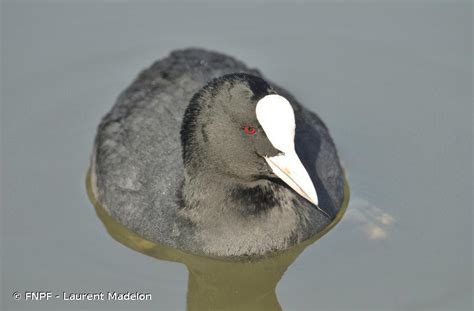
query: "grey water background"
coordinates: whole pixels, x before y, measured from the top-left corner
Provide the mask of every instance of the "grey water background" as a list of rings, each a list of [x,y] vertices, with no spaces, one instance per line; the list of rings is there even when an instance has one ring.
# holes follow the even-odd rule
[[[281,306],[286,310],[472,310],[472,188],[472,5],[470,1],[412,1],[265,2],[210,2],[200,3],[104,1],[3,1],[1,6],[2,104],[1,310],[182,310],[186,308],[187,271],[184,265],[157,260],[131,250],[112,240],[95,214],[85,192],[85,177],[97,124],[119,94],[143,68],[177,48],[198,46],[228,53],[260,69],[269,78],[290,90],[301,102],[319,114],[330,129],[347,172],[351,191],[351,199],[345,218],[327,235],[304,251],[284,275],[276,290]],[[152,302],[119,303],[115,302],[14,301],[12,292],[43,289],[51,292],[141,291],[153,294]]]

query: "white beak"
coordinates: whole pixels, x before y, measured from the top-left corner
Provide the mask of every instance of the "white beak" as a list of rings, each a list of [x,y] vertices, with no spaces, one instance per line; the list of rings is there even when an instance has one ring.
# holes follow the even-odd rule
[[[329,216],[326,212],[319,208],[317,193],[310,177],[300,160],[295,150],[294,144],[295,128],[295,121],[294,112],[289,102],[283,97],[279,95],[274,94],[263,97],[257,104],[256,111],[257,118],[265,132],[269,140],[275,148],[283,152],[282,154],[271,157],[264,157],[274,173],[295,191],[310,202],[317,206],[320,211]]]
[[[309,175],[295,152],[292,152],[272,157],[265,157],[265,159],[271,168],[273,172],[289,186],[299,194],[313,204],[324,214],[329,217],[330,217],[325,211],[320,208],[317,194],[315,188]]]
[[[297,152],[293,152],[271,157],[265,157],[265,159],[275,174],[300,195],[318,207],[318,198],[313,184],[308,174],[296,153]]]

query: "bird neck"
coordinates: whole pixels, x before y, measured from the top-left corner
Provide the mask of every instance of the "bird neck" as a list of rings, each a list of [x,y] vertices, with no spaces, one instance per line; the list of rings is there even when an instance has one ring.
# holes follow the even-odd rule
[[[181,216],[191,222],[196,229],[195,242],[202,245],[203,252],[228,256],[251,254],[263,254],[268,251],[284,249],[309,237],[308,222],[310,209],[302,207],[300,202],[285,188],[268,180],[261,180],[251,183],[241,181],[231,176],[223,176],[215,173],[196,176],[190,176],[186,174],[183,190],[183,200],[184,206],[180,211]]]
[[[208,210],[225,212],[243,216],[255,215],[263,213],[280,205],[279,196],[280,189],[276,184],[267,179],[245,180],[235,176],[217,172],[214,170],[200,170],[202,171],[193,175],[186,173],[183,190],[183,197],[185,209],[200,211],[204,209]]]

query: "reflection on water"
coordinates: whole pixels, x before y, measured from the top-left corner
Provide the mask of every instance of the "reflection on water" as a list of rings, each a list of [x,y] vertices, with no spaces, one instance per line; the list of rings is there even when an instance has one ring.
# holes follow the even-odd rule
[[[345,215],[345,220],[354,224],[357,228],[360,231],[370,240],[383,240],[387,238],[389,234],[391,226],[397,221],[391,214],[372,204],[367,200],[362,198],[353,196],[351,200],[351,208]]]
[[[325,234],[337,224],[343,216],[348,204],[349,190],[346,182],[344,191],[347,195],[341,208],[334,221],[323,231],[308,241],[295,246],[284,252],[274,254],[265,258],[253,259],[247,259],[238,261],[192,255],[142,238],[138,235],[116,221],[104,210],[93,196],[90,185],[90,175],[88,172],[87,183],[87,191],[90,199],[94,206],[98,216],[105,226],[110,235],[117,241],[134,250],[160,260],[179,262],[185,264],[188,270],[187,310],[281,310],[275,291],[279,281],[289,266],[307,246],[312,244]]]

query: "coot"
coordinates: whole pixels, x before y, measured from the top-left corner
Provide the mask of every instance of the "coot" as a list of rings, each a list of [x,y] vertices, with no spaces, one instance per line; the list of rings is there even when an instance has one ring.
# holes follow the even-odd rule
[[[291,94],[267,79],[258,71],[229,56],[200,49],[186,49],[173,52],[142,72],[120,96],[112,109],[101,121],[95,141],[91,167],[91,186],[94,197],[113,218],[146,239],[195,254],[224,257],[259,256],[286,249],[310,238],[328,226],[341,208],[344,198],[344,176],[335,147],[323,122],[314,114],[299,104]]]

